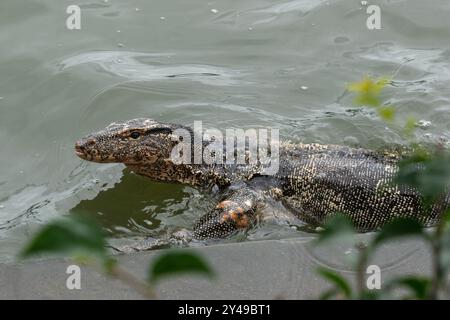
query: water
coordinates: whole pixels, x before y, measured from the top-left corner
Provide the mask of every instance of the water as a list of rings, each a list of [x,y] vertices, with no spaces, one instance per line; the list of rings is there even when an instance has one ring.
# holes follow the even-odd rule
[[[201,119],[205,126],[224,128],[277,127],[283,137],[305,142],[331,143],[376,148],[406,143],[401,135],[402,120],[388,127],[371,110],[354,108],[351,95],[345,89],[347,83],[359,80],[365,75],[390,76],[394,79],[383,96],[396,107],[399,117],[411,115],[422,121],[416,137],[424,143],[450,139],[450,3],[446,1],[372,1],[381,6],[382,30],[367,30],[365,7],[360,1],[283,0],[215,1],[194,0],[150,1],[77,1],[81,8],[81,30],[67,30],[67,3],[47,0],[2,0],[0,4],[0,111],[0,262],[11,260],[30,235],[50,219],[70,214],[83,214],[96,217],[108,232],[114,243],[120,244],[150,237],[158,240],[182,229],[191,229],[194,220],[205,213],[213,203],[212,197],[185,186],[154,183],[125,171],[122,165],[113,164],[103,165],[84,162],[72,154],[75,140],[114,121],[140,117],[189,124]],[[246,238],[232,238],[227,242],[312,236],[294,225],[302,225],[277,212],[281,218],[249,233]],[[331,254],[321,252],[321,261]]]

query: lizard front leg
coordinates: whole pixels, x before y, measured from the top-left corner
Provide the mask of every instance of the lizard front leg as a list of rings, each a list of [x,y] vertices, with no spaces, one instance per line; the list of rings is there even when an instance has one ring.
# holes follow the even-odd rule
[[[218,203],[214,209],[199,219],[194,227],[194,237],[198,239],[215,238],[223,238],[238,230],[245,230],[251,227],[254,223],[256,219],[256,211],[262,204],[262,198],[258,192],[246,187],[232,191]]]

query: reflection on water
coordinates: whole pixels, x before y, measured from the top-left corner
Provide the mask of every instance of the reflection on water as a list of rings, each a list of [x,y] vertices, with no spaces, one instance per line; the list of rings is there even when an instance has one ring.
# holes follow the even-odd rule
[[[425,144],[435,140],[450,141],[450,62],[449,3],[444,0],[435,0],[432,6],[419,0],[382,2],[382,30],[370,31],[365,27],[365,10],[360,1],[266,0],[207,2],[201,0],[185,1],[79,1],[82,11],[82,29],[75,31],[64,29],[65,3],[31,0],[17,0],[0,3],[0,40],[6,45],[0,54],[0,141],[2,148],[0,162],[0,261],[10,260],[32,232],[50,219],[69,214],[82,214],[96,217],[118,245],[144,239],[164,239],[184,230],[191,230],[194,220],[208,211],[214,203],[216,195],[203,194],[189,187],[150,182],[129,172],[120,164],[103,165],[84,162],[72,154],[75,140],[114,121],[140,117],[190,124],[201,119],[205,126],[224,128],[278,127],[283,138],[306,142],[330,143],[375,148],[404,144],[400,122],[388,127],[370,110],[355,108],[345,85],[367,74],[393,77],[385,97],[395,105],[400,116],[410,114],[422,121],[416,137]],[[245,234],[224,241],[229,242],[299,237],[307,240],[315,235],[307,227],[276,204],[270,205],[265,223]],[[350,246],[335,249],[310,249],[307,254],[317,261],[345,271],[346,257],[353,255]],[[418,247],[414,243],[381,251],[386,267],[405,261]],[[361,235],[362,242],[371,235]]]
[[[160,236],[168,227],[191,227],[185,223],[196,218],[195,212],[189,212],[188,208],[195,200],[199,201],[203,197],[193,189],[179,185],[173,185],[158,183],[151,183],[145,178],[128,173],[112,188],[100,191],[94,198],[82,200],[74,207],[69,212],[83,214],[90,216],[95,213],[97,219],[107,230],[112,236],[137,235]],[[183,213],[184,217],[177,217]]]

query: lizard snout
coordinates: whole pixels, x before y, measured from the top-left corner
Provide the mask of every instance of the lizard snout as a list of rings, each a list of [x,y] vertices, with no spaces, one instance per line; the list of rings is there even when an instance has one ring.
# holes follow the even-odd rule
[[[89,146],[90,147],[92,147],[96,143],[95,139],[91,138],[85,138],[78,140],[75,144],[75,154],[81,158],[86,159],[88,155]]]

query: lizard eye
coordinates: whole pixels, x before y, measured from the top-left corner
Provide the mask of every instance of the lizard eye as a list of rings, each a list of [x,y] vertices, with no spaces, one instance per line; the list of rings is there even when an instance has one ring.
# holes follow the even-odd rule
[[[138,139],[140,136],[140,132],[135,131],[130,133],[130,137],[133,139]]]

